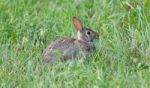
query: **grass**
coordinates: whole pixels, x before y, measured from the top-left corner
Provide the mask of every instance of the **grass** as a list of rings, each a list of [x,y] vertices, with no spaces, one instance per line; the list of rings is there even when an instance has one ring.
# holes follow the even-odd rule
[[[150,88],[150,71],[149,67],[150,63],[150,7],[150,1],[148,0],[105,0],[38,0],[0,0],[0,65],[0,86],[3,88],[12,88],[16,87],[21,88],[84,88]],[[73,60],[65,62],[60,62],[54,65],[50,65],[47,67],[43,66],[41,51],[52,41],[58,38],[68,36],[75,37],[76,33],[72,25],[72,20],[71,20],[73,16],[77,16],[81,19],[85,26],[89,27],[96,31],[101,33],[101,37],[97,42],[97,52],[93,55],[87,60],[81,59],[77,61]]]

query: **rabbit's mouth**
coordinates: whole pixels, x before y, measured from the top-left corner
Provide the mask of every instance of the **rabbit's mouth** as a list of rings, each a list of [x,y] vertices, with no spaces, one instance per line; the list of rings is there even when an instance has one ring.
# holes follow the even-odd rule
[[[96,39],[91,39],[90,42],[94,42],[99,38],[94,38]]]
[[[90,40],[90,42],[93,42],[95,40]]]

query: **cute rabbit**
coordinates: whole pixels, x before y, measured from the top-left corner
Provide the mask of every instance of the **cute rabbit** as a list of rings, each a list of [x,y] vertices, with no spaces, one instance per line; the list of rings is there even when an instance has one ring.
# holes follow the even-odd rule
[[[81,22],[77,17],[74,17],[72,18],[73,24],[77,32],[77,37],[75,38],[68,38],[70,37],[66,38],[58,39],[54,41],[45,49],[44,48],[43,54],[43,58],[45,63],[52,62],[59,59],[64,60],[72,59],[76,58],[80,58],[85,57],[92,52],[94,52],[95,48],[94,41],[92,41],[99,38],[99,34],[96,32],[90,29],[83,26]]]

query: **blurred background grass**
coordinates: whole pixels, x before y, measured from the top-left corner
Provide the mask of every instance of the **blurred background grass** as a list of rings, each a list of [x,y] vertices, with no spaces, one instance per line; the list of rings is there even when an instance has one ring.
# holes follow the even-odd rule
[[[5,88],[10,87],[22,87],[20,88],[33,87],[38,88],[45,87],[58,88],[60,87],[65,88],[69,87],[78,88],[82,87],[89,88],[114,88],[118,87],[129,88],[148,88],[150,85],[150,71],[149,67],[150,59],[150,6],[150,0],[68,0],[12,0],[0,0],[0,57],[1,55],[0,64],[0,86]],[[85,26],[91,28],[96,31],[101,33],[101,36],[97,44],[97,52],[87,60],[70,61],[66,62],[60,62],[54,65],[50,65],[46,69],[42,63],[42,58],[41,51],[52,41],[58,38],[67,36],[72,37],[76,37],[76,32],[72,25],[72,16],[76,16],[81,19]]]

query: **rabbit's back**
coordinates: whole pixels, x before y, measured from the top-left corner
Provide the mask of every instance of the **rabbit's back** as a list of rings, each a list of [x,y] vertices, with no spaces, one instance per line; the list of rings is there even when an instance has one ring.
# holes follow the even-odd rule
[[[63,39],[58,39],[51,43],[48,47],[48,48],[55,49],[62,49],[62,51],[65,47],[69,47],[71,43],[72,46],[74,44],[72,43],[76,40],[72,38],[61,38]]]
[[[61,39],[58,39],[53,42],[45,49],[43,53],[44,57],[44,59],[47,63],[48,62],[52,60],[54,60],[61,57],[63,56],[64,60],[66,57],[67,59],[70,58],[74,57],[77,47],[75,43],[76,39],[70,38],[65,38]],[[60,54],[60,57],[59,56]],[[57,56],[59,57],[56,57]]]

